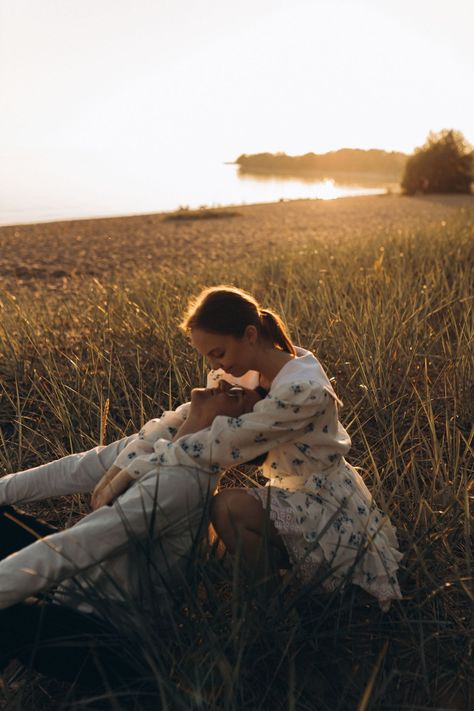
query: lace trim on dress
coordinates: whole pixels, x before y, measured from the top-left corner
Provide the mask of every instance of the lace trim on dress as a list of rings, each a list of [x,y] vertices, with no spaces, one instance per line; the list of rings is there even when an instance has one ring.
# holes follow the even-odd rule
[[[312,550],[302,533],[293,511],[286,503],[276,496],[269,497],[268,488],[246,488],[246,493],[259,500],[266,511],[270,502],[269,518],[280,534],[288,554],[290,562],[295,569],[295,574],[303,584],[311,582],[326,564],[323,551],[317,544]],[[376,598],[382,611],[388,611],[392,600],[402,598],[398,583],[389,582],[386,576],[376,576],[368,583],[360,573],[354,571],[351,581]],[[319,587],[326,592],[333,592],[345,585],[344,576],[332,575],[325,577]]]

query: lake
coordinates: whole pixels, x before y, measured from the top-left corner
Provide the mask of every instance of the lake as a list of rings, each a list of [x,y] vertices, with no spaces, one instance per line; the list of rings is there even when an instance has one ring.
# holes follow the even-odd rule
[[[171,211],[184,207],[192,208],[272,202],[289,199],[317,198],[326,200],[347,196],[381,194],[394,187],[385,179],[364,181],[363,176],[334,179],[323,176],[319,178],[253,175],[239,175],[238,165],[209,160],[187,161],[154,160],[132,162],[120,159],[120,155],[98,157],[81,155],[53,159],[24,156],[9,162],[2,161],[0,167],[0,224],[17,224],[91,217],[99,217]]]

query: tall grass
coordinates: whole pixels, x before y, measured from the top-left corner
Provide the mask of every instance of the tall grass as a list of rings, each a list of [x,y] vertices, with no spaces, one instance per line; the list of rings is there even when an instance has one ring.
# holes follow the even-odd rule
[[[74,300],[45,292],[33,300],[28,292],[0,294],[0,467],[5,474],[135,432],[144,421],[188,399],[191,386],[204,380],[204,366],[176,327],[188,297],[206,285],[227,282],[246,288],[283,315],[296,342],[313,350],[323,362],[344,404],[340,417],[354,439],[350,461],[361,468],[369,486],[395,522],[404,556],[399,578],[405,598],[383,617],[351,592],[324,598],[313,593],[279,592],[264,600],[240,583],[215,556],[199,556],[187,595],[177,603],[166,629],[135,611],[128,622],[123,649],[137,661],[137,676],[148,680],[140,695],[125,699],[110,688],[104,698],[110,708],[227,709],[386,709],[469,708],[468,685],[472,675],[472,587],[470,489],[472,483],[473,399],[473,212],[466,211],[438,226],[389,232],[367,226],[367,233],[333,241],[308,240],[301,249],[269,248],[250,259],[236,249],[233,261],[181,263],[174,274],[142,271],[117,282],[84,281]],[[40,513],[63,522],[88,509],[84,497],[47,503]],[[27,687],[20,693],[0,692],[18,707],[39,708],[47,703]],[[234,471],[229,481],[247,482],[249,473]]]

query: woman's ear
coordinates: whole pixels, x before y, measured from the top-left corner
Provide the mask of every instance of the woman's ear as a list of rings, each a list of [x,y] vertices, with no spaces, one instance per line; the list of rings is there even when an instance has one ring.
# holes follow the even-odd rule
[[[244,335],[250,344],[253,345],[257,342],[258,338],[258,333],[257,328],[253,325],[249,324],[246,328],[244,332]]]

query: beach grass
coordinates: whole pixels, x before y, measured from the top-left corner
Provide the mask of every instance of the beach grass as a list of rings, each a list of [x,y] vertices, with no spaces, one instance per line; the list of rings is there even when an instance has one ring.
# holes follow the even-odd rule
[[[370,489],[396,525],[404,557],[399,576],[404,599],[384,615],[349,591],[328,597],[292,588],[262,600],[214,555],[199,556],[188,594],[173,610],[173,622],[166,631],[136,610],[128,626],[124,648],[137,662],[137,675],[148,681],[146,692],[107,690],[101,702],[112,708],[215,709],[467,709],[472,702],[472,516],[474,364],[473,347],[474,200],[470,197],[408,198],[391,196],[242,207],[214,219],[171,219],[161,215],[1,229],[0,356],[0,473],[15,471],[130,434],[150,418],[189,399],[190,387],[204,382],[205,366],[177,327],[188,298],[207,285],[231,283],[251,291],[264,305],[281,312],[296,343],[314,351],[323,363],[344,405],[339,416],[354,441],[348,460],[360,469]],[[16,708],[52,708],[78,692],[27,674],[12,688],[2,685],[0,699]],[[77,496],[37,504],[33,511],[62,526],[88,511],[87,497]],[[257,475],[243,468],[225,476],[222,485],[250,485]],[[83,699],[84,708],[96,708]]]

